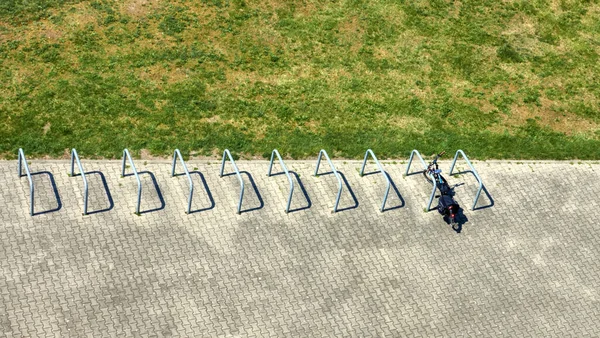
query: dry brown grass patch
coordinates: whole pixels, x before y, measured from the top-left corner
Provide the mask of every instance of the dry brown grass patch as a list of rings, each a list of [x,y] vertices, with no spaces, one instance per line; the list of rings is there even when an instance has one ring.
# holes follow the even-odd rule
[[[361,26],[359,17],[352,16],[338,25],[338,27],[340,34],[345,41],[351,44],[350,49],[350,53],[356,53],[360,50],[363,45],[362,40],[364,33],[364,28]]]
[[[410,90],[411,93],[418,98],[422,100],[426,100],[433,95],[432,87],[428,86],[422,88],[415,86],[413,86]]]
[[[149,150],[144,148],[140,150],[140,160],[160,160],[169,158],[171,157],[165,156],[157,156],[152,154]],[[138,164],[139,165],[142,163]]]
[[[319,76],[327,81],[328,83],[333,84],[338,84],[341,79],[346,78],[351,78],[353,73],[349,73],[346,69],[342,68],[332,68],[330,69],[324,69],[319,72]]]
[[[64,26],[78,29],[79,28],[84,27],[90,24],[96,24],[97,20],[97,15],[95,10],[87,3],[81,3],[71,6],[76,10],[73,12],[69,11],[65,11],[62,13],[66,13],[64,20]]]
[[[120,3],[120,12],[135,18],[141,18],[147,16],[149,12],[154,10],[159,7],[160,1],[158,0],[128,0]]]
[[[57,41],[59,39],[63,36],[63,32],[56,30],[52,28],[48,28],[44,30],[43,29],[42,33],[46,38],[53,41]]]
[[[51,42],[55,42],[63,36],[64,32],[62,31],[52,23],[47,20],[43,19],[39,21],[34,22],[16,29],[8,27],[7,31],[4,35],[6,41],[10,40],[27,42],[42,39],[47,40]],[[2,39],[2,34],[0,30],[0,39]]]
[[[528,119],[535,119],[539,125],[543,127],[547,127],[555,131],[563,133],[569,136],[582,133],[587,134],[592,133],[600,127],[598,123],[582,117],[567,111],[558,111],[554,106],[556,102],[540,97],[541,107],[533,107],[515,104],[511,106],[511,116],[501,116],[504,120],[502,125],[514,128],[526,124]]]
[[[517,14],[511,19],[507,25],[505,30],[500,34],[509,36],[518,35],[534,35],[536,31],[535,23],[532,18],[523,14]]]
[[[302,16],[308,17],[313,15],[320,9],[319,6],[323,6],[321,5],[323,4],[316,1],[310,0],[303,0],[301,4],[297,4],[296,11],[298,17],[298,13]]]
[[[138,77],[143,80],[152,82],[160,88],[162,83],[171,84],[177,83],[183,81],[189,77],[189,68],[185,67],[165,67],[161,64],[156,64],[151,66],[139,69],[137,73]]]
[[[304,129],[314,133],[319,133],[322,128],[321,129],[321,124],[319,121],[315,120],[312,120],[305,122],[300,126],[300,129]]]
[[[260,77],[257,72],[250,72],[231,69],[226,69],[225,74],[226,82],[219,86],[218,87],[226,86],[224,87],[231,87],[235,88],[241,85],[246,84],[252,84],[261,81],[259,82],[271,83],[264,78],[265,77]]]
[[[259,82],[271,85],[276,86],[292,83],[304,78],[309,78],[315,76],[313,69],[305,66],[301,66],[295,67],[292,70],[266,76],[261,75],[260,72],[255,71],[251,72],[231,69],[226,69],[225,74],[226,80],[222,83],[211,85],[212,89],[227,88],[236,88],[245,85],[251,85]],[[255,97],[255,99],[260,99],[264,97]]]
[[[389,118],[382,122],[382,125],[385,124],[395,127],[402,130],[415,132],[416,133],[423,134],[429,130],[429,126],[425,119],[418,117],[408,116],[403,115],[399,116],[393,116]]]

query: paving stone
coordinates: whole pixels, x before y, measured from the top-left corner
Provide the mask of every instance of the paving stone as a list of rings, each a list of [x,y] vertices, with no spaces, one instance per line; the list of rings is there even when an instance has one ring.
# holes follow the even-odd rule
[[[69,161],[29,161],[35,184],[35,216],[29,216],[29,188],[25,177],[18,179],[15,161],[0,161],[0,332],[7,337],[123,336],[144,337],[192,336],[296,337],[301,336],[598,336],[600,308],[600,232],[597,219],[600,165],[594,162],[474,161],[486,188],[475,211],[470,210],[478,185],[471,172],[447,177],[454,188],[466,220],[458,234],[435,211],[423,212],[432,187],[419,174],[404,177],[404,162],[382,161],[393,184],[384,213],[379,211],[386,185],[380,172],[359,177],[360,161],[333,161],[344,179],[339,212],[332,213],[339,184],[324,161],[318,177],[313,176],[315,161],[285,161],[296,183],[290,213],[285,212],[290,183],[283,174],[267,177],[268,161],[237,161],[246,187],[241,216],[236,213],[241,188],[236,175],[219,176],[219,162],[194,160],[187,162],[194,185],[192,213],[186,215],[189,187],[186,176],[171,177],[170,161],[136,161],[142,184],[141,216],[136,215],[137,183],[133,176],[120,177],[120,161],[97,161],[82,159],[89,185],[89,216],[83,214],[83,184],[80,176],[68,177]],[[464,162],[459,162],[456,172],[468,169]],[[446,173],[450,162],[439,162]],[[366,171],[376,170],[371,162]]]

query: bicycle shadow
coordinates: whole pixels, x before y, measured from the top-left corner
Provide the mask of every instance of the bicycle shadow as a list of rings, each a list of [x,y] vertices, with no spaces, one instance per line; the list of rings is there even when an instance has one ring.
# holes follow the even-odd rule
[[[490,208],[494,206],[495,202],[491,195],[488,191],[484,184],[482,184],[482,190],[485,194],[490,203],[487,205],[479,206],[475,207],[472,211],[480,210]],[[462,171],[454,173],[451,176],[466,174],[471,174],[476,180],[476,177],[472,170],[464,170],[466,171]]]

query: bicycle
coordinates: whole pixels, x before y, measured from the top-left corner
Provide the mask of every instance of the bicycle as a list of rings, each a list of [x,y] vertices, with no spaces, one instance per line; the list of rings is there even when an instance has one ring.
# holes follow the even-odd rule
[[[456,232],[459,228],[457,217],[460,207],[458,203],[453,198],[453,190],[449,185],[446,179],[442,175],[437,162],[439,158],[445,154],[445,150],[440,153],[436,154],[434,158],[423,172],[424,177],[431,183],[435,184],[441,195],[434,196],[439,199],[438,200],[437,210],[443,217],[446,222],[450,224]]]

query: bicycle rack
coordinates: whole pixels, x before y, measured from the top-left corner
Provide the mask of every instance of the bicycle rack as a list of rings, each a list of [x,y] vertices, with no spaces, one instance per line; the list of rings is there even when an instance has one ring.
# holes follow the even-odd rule
[[[81,176],[84,184],[84,210],[83,215],[87,215],[88,205],[88,183],[81,163],[75,148],[72,148],[71,153],[70,167],[70,171],[69,176],[74,177],[72,176]],[[80,171],[78,175],[74,174],[74,168],[75,160]]]
[[[383,203],[382,203],[380,211],[383,212],[389,193],[391,187],[390,180],[387,174],[371,149],[368,149],[365,154],[364,160],[359,174],[361,177],[364,175],[364,171],[368,157],[369,153],[374,160],[379,170],[385,178],[387,187],[384,196]]]
[[[23,151],[22,148],[19,148],[18,153],[18,170],[19,178],[23,177],[23,176],[27,176],[29,182],[30,194],[30,215],[33,216],[34,214],[34,186],[30,171]],[[23,167],[25,168],[25,175],[21,172]],[[24,164],[24,166],[22,166],[22,161]]]
[[[287,177],[290,184],[290,191],[287,204],[285,211],[287,214],[289,211],[292,199],[294,188],[294,184],[291,175],[290,175],[288,170],[284,163],[284,162],[277,149],[274,149],[271,156],[270,163],[268,171],[267,176],[270,177],[274,160],[274,156],[277,155],[277,157],[284,172]]]
[[[138,193],[136,210],[135,214],[139,216],[140,214],[141,195],[142,189],[142,184],[135,166],[128,149],[124,149],[123,153],[122,168],[122,173],[121,178],[125,177],[125,169],[126,159],[128,160],[131,167],[134,175],[137,181],[138,187]]]
[[[184,172],[188,179],[189,183],[190,190],[189,194],[187,211],[186,214],[190,214],[191,212],[191,207],[194,187],[193,182],[190,175],[186,165],[179,150],[180,149],[175,149],[173,157],[173,163],[172,168],[171,177],[175,177],[176,162],[177,158],[179,158],[181,166],[182,164],[184,171]]]
[[[425,162],[419,152],[415,149],[411,152],[411,154],[404,176],[408,176],[411,163],[415,154],[417,155],[419,159],[423,166],[424,170],[426,170],[427,166]],[[431,211],[431,205],[433,201],[435,194],[437,186],[435,179],[435,178],[431,177],[433,187],[431,195],[428,203],[426,208],[426,212]]]
[[[224,167],[226,159],[226,155],[227,155],[237,176],[241,186],[241,190],[240,197],[238,205],[237,214],[241,214],[241,210],[244,193],[244,188],[245,188],[243,180],[237,166],[234,161],[230,152],[228,149],[225,149],[223,155],[223,156],[220,173],[219,177],[223,177]]]
[[[338,192],[334,208],[333,209],[333,213],[337,212],[337,210],[342,191],[342,181],[335,167],[331,161],[328,155],[324,149],[321,149],[319,153],[319,154],[315,171],[314,175],[315,177],[317,176],[322,156],[323,155],[324,155],[329,165],[337,179],[339,185]]]
[[[475,210],[475,207],[480,196],[481,192],[483,188],[483,184],[481,179],[478,173],[471,163],[466,155],[463,151],[459,149],[456,153],[451,166],[449,173],[449,175],[453,175],[452,172],[455,166],[459,154],[461,154],[464,159],[467,163],[468,164],[479,183],[479,187],[472,207],[471,210]]]

